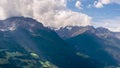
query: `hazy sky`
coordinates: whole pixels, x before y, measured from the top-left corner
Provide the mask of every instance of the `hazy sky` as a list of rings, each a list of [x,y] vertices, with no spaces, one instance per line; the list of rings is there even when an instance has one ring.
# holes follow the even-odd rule
[[[108,28],[113,31],[120,31],[120,0],[0,0],[0,20],[5,19],[9,17],[16,16],[20,16],[31,17],[38,20],[38,21],[42,22],[45,26],[49,26],[57,28],[67,26],[81,26],[92,25],[96,27],[98,27],[99,26]]]

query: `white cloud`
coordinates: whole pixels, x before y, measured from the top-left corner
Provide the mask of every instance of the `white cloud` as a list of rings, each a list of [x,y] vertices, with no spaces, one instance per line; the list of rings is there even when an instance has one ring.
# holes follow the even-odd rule
[[[6,16],[2,7],[0,7],[0,17],[1,15],[0,19],[5,19]]]
[[[97,0],[99,1],[94,1],[94,6],[97,8],[101,8],[105,5],[113,3],[118,4],[120,4],[120,0]]]
[[[80,1],[76,1],[75,7],[79,9],[84,9],[82,7],[82,3]]]
[[[71,25],[76,25],[85,26],[90,24],[91,18],[91,17],[85,14],[77,12],[74,12],[68,9],[67,10],[66,3],[67,0],[0,0],[0,19],[3,19],[14,16],[20,16],[31,17],[37,19],[39,21],[40,21],[46,26],[56,27],[56,28],[58,27],[70,25],[73,26]]]
[[[55,19],[57,20],[55,21],[57,26],[63,25],[62,26],[65,26],[67,25],[70,26],[70,25],[73,25],[73,26],[86,26],[86,25],[90,25],[90,20],[91,20],[91,17],[89,17],[88,15],[82,14],[82,13],[72,12],[73,11],[67,10],[67,11],[60,11],[59,13],[55,15]],[[59,22],[62,22],[58,24],[57,22],[59,21]],[[62,23],[63,22],[63,23]]]
[[[103,27],[107,28],[112,31],[119,32],[120,32],[120,26],[119,28],[120,24],[120,17],[117,17],[115,18],[103,20],[101,20],[97,22],[93,22],[92,25],[94,25],[96,27]]]
[[[101,8],[105,5],[110,3],[110,0],[97,0],[99,1],[94,1],[94,6],[97,8]]]
[[[101,0],[99,1],[103,4],[109,4],[110,2],[110,0]]]
[[[95,1],[94,4],[95,7],[98,8],[102,8],[103,6],[104,5],[100,2]]]

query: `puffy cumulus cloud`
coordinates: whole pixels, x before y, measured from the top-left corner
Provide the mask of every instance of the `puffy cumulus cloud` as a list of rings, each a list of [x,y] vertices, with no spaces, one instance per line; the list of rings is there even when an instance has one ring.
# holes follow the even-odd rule
[[[26,0],[0,0],[0,6],[2,10],[4,15],[1,15],[0,18],[5,18],[15,16],[19,16],[23,15],[28,16],[32,16],[32,2],[34,1],[30,0],[28,1]]]
[[[94,2],[94,6],[97,8],[101,8],[105,5],[110,3],[110,0],[99,0]]]
[[[120,0],[97,0],[99,1],[94,1],[94,6],[97,8],[102,8],[103,6],[111,3],[120,4]]]
[[[3,19],[14,16],[20,16],[31,17],[38,20],[38,21],[42,22],[45,26],[49,26],[58,28],[59,27],[67,26],[71,25],[70,26],[74,25],[85,26],[90,24],[91,17],[85,14],[77,12],[74,12],[68,9],[67,8],[66,4],[67,0],[0,0],[0,19]]]
[[[56,24],[53,26],[57,25],[58,26],[62,26],[60,25],[64,26],[68,25],[68,26],[72,25],[73,26],[83,26],[90,25],[90,23],[91,17],[90,17],[87,15],[81,13],[73,12],[69,10],[65,11],[61,11],[55,15],[56,22],[55,20]],[[61,23],[57,24],[58,21],[61,22]],[[63,22],[64,23],[62,23],[62,22]]]
[[[101,20],[97,22],[93,22],[92,25],[94,25],[96,27],[103,27],[107,28],[112,31],[116,32],[120,32],[120,26],[119,28],[120,24],[120,17],[118,17],[111,19]]]
[[[104,5],[100,2],[95,1],[94,4],[95,7],[98,8],[102,8],[103,6]]]
[[[75,7],[79,9],[84,9],[82,7],[82,3],[80,1],[76,1],[75,6]]]

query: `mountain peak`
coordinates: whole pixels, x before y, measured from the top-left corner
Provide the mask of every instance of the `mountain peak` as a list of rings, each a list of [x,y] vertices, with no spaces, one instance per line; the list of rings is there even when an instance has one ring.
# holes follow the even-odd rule
[[[111,31],[107,29],[102,27],[100,27],[96,28],[97,31],[106,32],[111,32]]]
[[[110,37],[114,37],[119,39],[120,37],[120,33],[116,33],[109,30],[105,28],[101,27],[95,28],[92,26],[84,26],[86,27],[80,26],[72,26],[74,27],[71,26],[69,27],[62,28],[56,31],[60,37],[64,39],[74,37],[76,36],[84,33],[93,34],[99,37],[104,37],[105,38]],[[68,29],[69,28],[71,29]]]
[[[5,20],[0,21],[1,22],[0,25],[0,31],[13,31],[17,28],[19,27],[24,28],[34,28],[32,27],[39,28],[43,28],[43,25],[39,22],[34,19],[26,17],[11,17]]]
[[[86,27],[80,26],[68,26],[64,27],[63,29],[63,27],[58,30],[56,30],[56,31],[60,37],[64,38],[68,38],[71,37],[76,36],[83,33],[87,31],[90,31],[95,32],[95,28],[92,26],[84,26]]]
[[[95,32],[95,28],[92,26],[86,26],[79,29],[79,30],[72,34],[72,37],[76,36],[85,32],[89,32],[94,33]]]

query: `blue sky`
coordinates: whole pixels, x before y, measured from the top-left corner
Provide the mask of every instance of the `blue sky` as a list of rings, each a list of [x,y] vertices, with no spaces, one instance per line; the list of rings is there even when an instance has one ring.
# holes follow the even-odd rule
[[[81,1],[82,5],[81,7],[84,9],[79,9],[75,7],[76,2],[79,1],[79,0],[74,0],[70,1],[67,1],[67,8],[71,9],[72,11],[81,12],[86,14],[94,18],[92,19],[96,21],[98,20],[99,22],[99,18],[102,19],[110,19],[115,17],[119,17],[120,15],[120,4],[113,3],[102,6],[104,7],[98,8],[97,8],[93,5],[95,0],[80,0]],[[87,7],[90,5],[91,5],[91,7]]]
[[[117,19],[118,21],[116,21],[116,18],[119,18],[120,17],[120,0],[114,0],[114,1],[111,1],[111,0],[69,0],[67,1],[67,8],[73,11],[75,11],[75,12],[80,12],[80,13],[83,13],[89,15],[90,17],[92,17],[92,22],[95,22],[93,23],[94,24],[94,23],[97,24],[95,26],[97,25],[97,26],[103,26],[105,24],[105,21],[111,20],[112,22],[109,23],[109,22],[108,23],[109,25],[108,26],[107,25],[103,27],[106,27],[114,31],[115,30],[115,27],[116,27],[117,30],[116,31],[119,31],[120,29],[118,28],[119,26],[117,26],[118,25],[120,24],[120,20],[119,19]],[[95,4],[94,5],[95,1],[98,2],[100,1],[101,2],[101,1],[104,1],[105,2],[105,1],[109,1],[109,3],[102,4],[102,7],[96,7]],[[82,9],[77,8],[75,5],[79,1],[81,4],[79,5]],[[112,28],[112,25],[114,26],[114,29]],[[115,22],[117,22],[116,24]],[[112,25],[110,25],[112,23]],[[115,20],[115,21],[114,21]],[[116,26],[115,26],[116,25]]]

